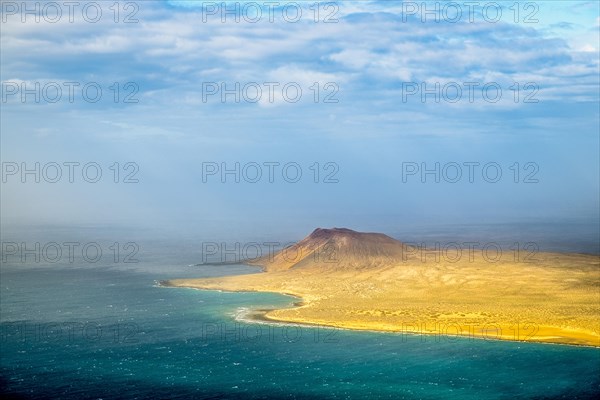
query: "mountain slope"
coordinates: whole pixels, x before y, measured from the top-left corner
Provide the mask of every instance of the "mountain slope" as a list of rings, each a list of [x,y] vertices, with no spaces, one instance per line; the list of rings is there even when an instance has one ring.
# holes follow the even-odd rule
[[[274,254],[270,254],[248,262],[248,264],[261,266],[268,272],[277,272],[292,269],[333,269],[340,270],[355,269],[359,270],[400,263],[408,257],[410,247],[384,234],[376,233],[363,233],[344,228],[321,229],[317,228],[308,236],[299,242]]]

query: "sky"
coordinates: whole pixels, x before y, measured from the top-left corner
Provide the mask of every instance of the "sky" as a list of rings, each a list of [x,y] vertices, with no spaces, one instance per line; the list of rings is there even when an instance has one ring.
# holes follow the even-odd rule
[[[300,2],[245,2],[153,1],[120,2],[116,8],[112,1],[81,2],[72,14],[64,2],[39,2],[38,16],[25,13],[20,2],[2,2],[1,47],[1,138],[2,178],[1,211],[3,224],[110,224],[184,231],[307,233],[317,227],[343,226],[384,232],[405,225],[576,221],[598,224],[600,203],[599,3],[595,1],[481,2],[471,10],[466,2],[343,1],[328,3]],[[35,170],[38,163],[39,173],[22,174],[23,169]]]

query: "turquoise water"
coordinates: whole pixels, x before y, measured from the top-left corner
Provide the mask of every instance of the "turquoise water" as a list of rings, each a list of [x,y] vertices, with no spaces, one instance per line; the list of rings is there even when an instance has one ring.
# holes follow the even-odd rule
[[[263,325],[235,320],[246,309],[290,306],[296,299],[275,294],[222,292],[160,287],[155,283],[162,279],[255,272],[253,268],[242,266],[189,266],[193,258],[184,248],[162,247],[156,243],[140,254],[138,264],[88,263],[78,260],[73,263],[4,263],[1,276],[1,351],[0,371],[2,390],[18,398],[108,399],[115,398],[184,398],[217,399],[223,398],[406,399],[593,399],[600,393],[600,349],[464,339],[440,340],[431,337],[409,336],[282,325]]]

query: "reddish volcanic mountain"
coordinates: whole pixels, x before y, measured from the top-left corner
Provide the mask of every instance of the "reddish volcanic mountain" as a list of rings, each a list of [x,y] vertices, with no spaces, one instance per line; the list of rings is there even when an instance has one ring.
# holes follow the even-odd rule
[[[401,262],[411,252],[407,252],[410,247],[386,235],[378,233],[363,233],[344,228],[321,229],[317,228],[308,236],[299,242],[274,254],[270,254],[248,262],[249,264],[263,266],[266,272],[282,271],[292,269],[324,268],[333,269],[362,269],[393,265]]]

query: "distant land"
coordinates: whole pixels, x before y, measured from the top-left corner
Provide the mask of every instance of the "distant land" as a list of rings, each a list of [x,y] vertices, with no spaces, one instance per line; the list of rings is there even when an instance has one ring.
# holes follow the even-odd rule
[[[175,279],[162,283],[167,286],[213,290],[274,292],[293,295],[303,299],[296,307],[265,311],[258,318],[274,321],[331,326],[350,329],[436,335],[448,338],[460,336],[482,339],[556,343],[600,347],[600,255],[556,253],[516,254],[512,252],[490,255],[478,249],[422,249],[407,245],[384,234],[358,232],[345,228],[319,229],[291,247],[245,262],[261,267],[263,271],[256,274],[200,279]]]

